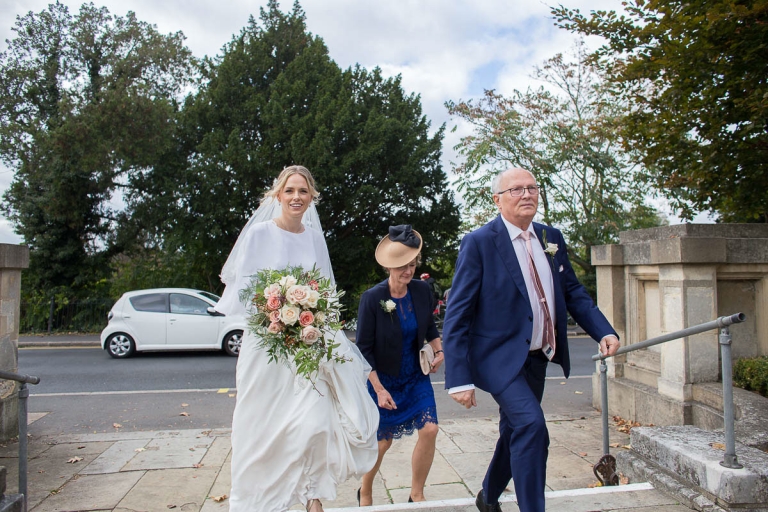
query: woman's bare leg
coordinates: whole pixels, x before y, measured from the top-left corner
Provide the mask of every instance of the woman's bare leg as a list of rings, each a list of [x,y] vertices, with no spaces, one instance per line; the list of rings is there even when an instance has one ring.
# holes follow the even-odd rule
[[[424,488],[434,457],[436,446],[436,439],[438,432],[438,425],[434,423],[426,423],[423,428],[418,430],[418,439],[412,455],[412,485],[410,497],[414,502],[425,501],[424,492]]]
[[[383,459],[384,455],[392,445],[392,439],[378,441],[378,457],[376,463],[372,469],[363,476],[361,484],[360,495],[360,506],[369,506],[373,504],[372,495],[372,487],[375,476],[379,469]]]

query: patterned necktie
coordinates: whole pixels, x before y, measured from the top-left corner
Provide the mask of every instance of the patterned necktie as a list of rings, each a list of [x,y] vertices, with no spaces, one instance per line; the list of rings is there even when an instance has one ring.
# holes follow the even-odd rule
[[[544,324],[542,339],[542,351],[547,358],[551,360],[555,353],[555,346],[556,344],[554,332],[554,325],[550,313],[543,287],[534,263],[532,251],[531,238],[531,233],[527,231],[523,231],[519,236],[525,241],[528,258],[528,266],[532,283],[534,284],[535,292],[544,316]]]

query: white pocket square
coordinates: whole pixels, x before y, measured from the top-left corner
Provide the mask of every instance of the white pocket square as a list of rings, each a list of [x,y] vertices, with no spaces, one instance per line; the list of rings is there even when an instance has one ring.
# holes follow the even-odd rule
[[[559,272],[563,272],[564,268],[563,265],[560,265],[559,270]]]

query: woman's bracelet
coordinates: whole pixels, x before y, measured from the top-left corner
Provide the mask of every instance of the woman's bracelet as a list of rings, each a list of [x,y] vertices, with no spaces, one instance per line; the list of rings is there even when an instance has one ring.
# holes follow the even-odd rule
[[[443,353],[443,351],[441,348],[440,350],[434,351],[435,356],[436,355],[440,353]]]

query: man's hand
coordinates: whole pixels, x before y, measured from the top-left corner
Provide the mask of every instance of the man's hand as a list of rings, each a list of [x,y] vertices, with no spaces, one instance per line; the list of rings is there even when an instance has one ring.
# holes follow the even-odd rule
[[[620,346],[620,342],[617,337],[613,335],[609,335],[604,337],[600,342],[600,352],[603,357],[607,357],[615,355]]]
[[[478,406],[475,397],[475,392],[474,388],[469,390],[463,391],[457,393],[449,394],[453,399],[468,409],[474,406]]]

